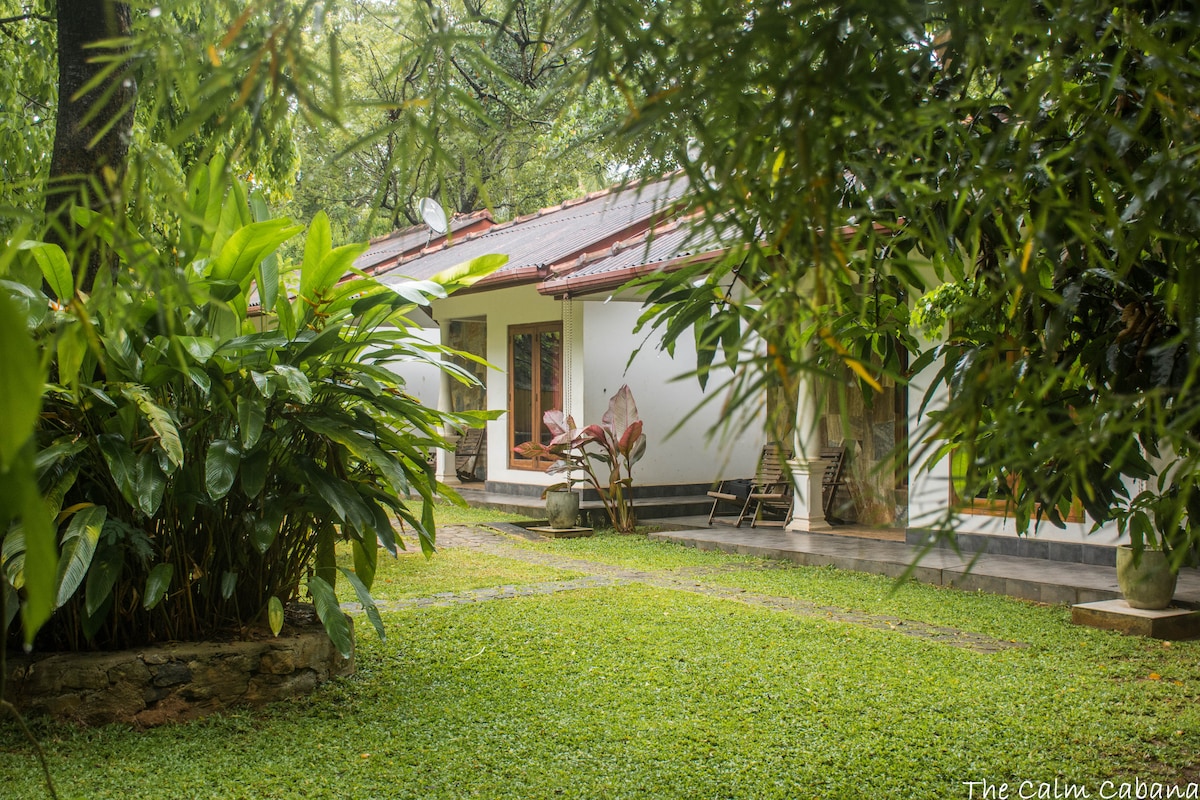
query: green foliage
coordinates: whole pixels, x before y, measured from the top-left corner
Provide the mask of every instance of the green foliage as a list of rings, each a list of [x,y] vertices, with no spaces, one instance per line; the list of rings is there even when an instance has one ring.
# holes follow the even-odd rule
[[[626,384],[610,397],[609,406],[600,424],[578,429],[572,417],[559,410],[549,410],[544,415],[544,423],[554,436],[548,445],[535,440],[523,443],[513,449],[524,458],[554,460],[547,472],[551,474],[567,473],[567,482],[546,489],[569,488],[574,484],[584,482],[596,490],[615,530],[621,533],[633,533],[637,524],[632,493],[632,468],[645,453],[647,439],[632,394]],[[607,482],[601,479],[601,474],[606,468],[608,472]],[[571,477],[574,472],[583,473],[583,478]]]
[[[1000,0],[968,4],[944,3],[645,3],[617,1],[598,7],[578,2],[594,57],[580,80],[601,78],[622,90],[629,102],[625,131],[683,166],[716,235],[751,245],[712,267],[650,278],[646,323],[664,330],[667,344],[695,330],[702,378],[719,349],[738,370],[730,384],[735,406],[757,407],[763,388],[789,389],[804,370],[870,395],[887,378],[904,383],[917,368],[941,360],[916,437],[925,443],[914,456],[933,462],[957,447],[971,448],[968,491],[1007,493],[1017,525],[1027,531],[1043,520],[1059,525],[1077,500],[1098,524],[1129,513],[1130,482],[1167,474],[1174,521],[1185,520],[1197,482],[1199,292],[1188,272],[1200,241],[1195,162],[1200,145],[1193,111],[1200,102],[1197,18],[1191,3],[1077,1],[1053,4]],[[912,302],[950,338],[945,348],[923,344],[908,332],[907,307]],[[955,285],[925,305],[919,296],[941,281]]]
[[[531,212],[610,184],[609,166],[623,158],[601,134],[614,122],[620,99],[600,83],[578,95],[554,91],[561,73],[582,57],[574,47],[579,23],[568,16],[559,17],[560,0],[536,0],[509,5],[501,0],[440,0],[420,4],[359,3],[353,12],[330,17],[339,44],[342,93],[348,100],[337,131],[311,120],[298,125],[299,178],[291,201],[302,219],[328,206],[336,230],[372,235],[422,223],[417,206],[422,195],[437,198],[451,214],[489,208],[501,219]]]
[[[289,278],[261,267],[278,245],[302,229],[286,220],[252,220],[243,186],[225,181],[219,161],[196,172],[189,193],[195,228],[179,224],[180,238],[160,251],[139,234],[92,214],[77,215],[112,251],[123,268],[89,296],[72,293],[30,324],[55,379],[46,387],[34,458],[40,487],[60,519],[62,557],[54,584],[57,610],[46,644],[118,648],[167,638],[197,638],[267,618],[269,604],[299,600],[306,578],[324,622],[340,648],[348,652],[348,629],[329,604],[336,572],[322,573],[322,543],[352,539],[364,552],[403,546],[393,529],[397,519],[414,530],[427,553],[433,545],[432,500],[437,487],[427,460],[445,425],[480,425],[487,415],[442,415],[403,393],[403,382],[385,367],[396,358],[442,364],[439,352],[410,336],[404,314],[413,308],[411,287],[404,296],[362,276],[338,283],[362,245],[333,248],[326,219],[319,215],[310,228],[294,298],[278,287]],[[28,538],[16,527],[4,539],[4,569],[13,586],[28,584]],[[278,314],[256,312],[256,300],[276,295]],[[465,271],[466,280],[496,266],[491,259]],[[19,248],[19,255],[32,259],[45,248]],[[472,379],[449,366],[459,380]]]

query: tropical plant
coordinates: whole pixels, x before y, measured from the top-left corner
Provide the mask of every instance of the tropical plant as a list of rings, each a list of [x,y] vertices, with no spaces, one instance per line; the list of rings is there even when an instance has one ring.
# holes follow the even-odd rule
[[[525,442],[513,449],[524,458],[556,459],[547,473],[568,475],[566,481],[548,487],[547,492],[562,488],[569,489],[578,483],[586,483],[599,494],[614,530],[623,533],[632,533],[637,525],[632,492],[633,483],[632,468],[644,455],[647,441],[632,393],[626,384],[610,397],[608,408],[600,424],[577,428],[573,417],[560,410],[548,410],[542,420],[553,435],[549,445],[538,441]],[[600,477],[604,470],[608,470],[607,481],[602,481]]]
[[[54,584],[54,618],[42,634],[46,646],[115,648],[168,639],[195,639],[265,620],[278,632],[284,606],[307,591],[336,646],[348,654],[353,643],[333,591],[335,541],[352,542],[355,570],[343,570],[382,635],[369,591],[380,546],[393,553],[402,545],[393,520],[412,528],[426,552],[433,548],[433,495],[455,496],[435,482],[428,459],[446,425],[480,425],[488,414],[441,414],[404,393],[402,381],[385,367],[393,359],[433,362],[462,380],[475,380],[410,335],[404,313],[502,263],[503,257],[483,258],[437,280],[388,289],[365,275],[342,280],[366,245],[332,246],[327,218],[319,214],[308,228],[302,263],[292,271],[276,262],[272,251],[303,228],[268,214],[218,160],[194,175],[189,185],[190,213],[173,228],[176,238],[158,244],[89,210],[76,210],[77,225],[95,232],[121,267],[111,281],[100,280],[90,296],[78,290],[79,271],[55,244],[24,242],[17,246],[53,294],[49,299],[28,282],[4,284],[24,305],[53,378],[46,388],[33,461],[42,492],[59,522],[60,561]],[[24,585],[29,539],[22,524],[3,536],[3,566],[10,608]]]
[[[601,79],[621,88],[630,103],[625,129],[682,166],[709,217],[750,244],[743,258],[658,277],[649,311],[670,339],[696,329],[702,363],[722,348],[752,380],[731,383],[731,408],[757,406],[762,388],[806,376],[823,379],[822,362],[841,361],[869,394],[936,358],[946,365],[931,383],[929,413],[920,415],[918,462],[933,464],[960,443],[973,447],[968,492],[1008,483],[1017,525],[1029,532],[1041,520],[1062,524],[1065,509],[1078,500],[1098,522],[1119,514],[1132,482],[1168,471],[1178,492],[1166,496],[1182,520],[1200,476],[1200,405],[1197,394],[1200,293],[1189,271],[1200,247],[1195,163],[1200,142],[1194,111],[1200,104],[1200,65],[1195,10],[1189,2],[990,0],[978,3],[798,2],[649,4],[618,0],[599,6],[578,2],[573,11],[589,16],[585,46],[593,56],[579,82]],[[947,347],[920,345],[905,360],[882,358],[868,334],[885,311],[884,296],[899,310],[941,281],[960,285]],[[736,279],[748,292],[722,290]],[[955,528],[951,512],[939,528]],[[998,470],[1015,481],[992,481]]]

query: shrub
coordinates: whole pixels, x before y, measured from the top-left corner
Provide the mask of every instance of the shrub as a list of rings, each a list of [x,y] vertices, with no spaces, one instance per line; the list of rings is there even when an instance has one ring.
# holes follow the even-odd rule
[[[480,425],[487,414],[442,414],[403,392],[403,381],[385,367],[393,360],[433,361],[466,382],[474,379],[410,336],[404,315],[413,305],[493,268],[502,258],[483,258],[439,282],[414,283],[394,291],[363,275],[341,281],[365,245],[332,246],[328,220],[319,214],[308,229],[300,266],[281,270],[273,251],[303,229],[285,219],[254,218],[243,186],[223,181],[220,163],[199,171],[190,184],[189,202],[197,224],[179,219],[178,234],[161,245],[89,212],[75,215],[115,256],[120,267],[88,297],[76,291],[69,259],[57,245],[22,244],[53,297],[11,281],[5,285],[25,303],[53,376],[44,396],[35,463],[44,497],[58,517],[60,556],[52,621],[38,637],[44,646],[118,648],[159,640],[204,638],[267,618],[278,632],[283,606],[309,592],[334,642],[348,654],[351,636],[334,594],[336,540],[352,542],[355,569],[342,571],[371,610],[369,591],[380,546],[393,553],[402,543],[392,530],[396,518],[416,531],[425,550],[433,544],[432,500],[438,490],[429,459],[445,425]],[[18,524],[4,536],[3,559],[11,613],[23,581],[23,532]],[[294,280],[294,292],[283,291],[279,273]]]

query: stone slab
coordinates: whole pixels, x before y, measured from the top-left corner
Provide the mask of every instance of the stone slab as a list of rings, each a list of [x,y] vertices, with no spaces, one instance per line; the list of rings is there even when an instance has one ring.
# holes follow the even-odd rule
[[[1173,607],[1161,610],[1132,609],[1124,599],[1077,604],[1072,607],[1072,622],[1076,624],[1158,639],[1174,640],[1200,638],[1200,611]]]
[[[553,528],[546,526],[532,526],[527,528],[529,531],[552,538],[577,538],[590,536],[594,533],[594,529],[589,527]]]

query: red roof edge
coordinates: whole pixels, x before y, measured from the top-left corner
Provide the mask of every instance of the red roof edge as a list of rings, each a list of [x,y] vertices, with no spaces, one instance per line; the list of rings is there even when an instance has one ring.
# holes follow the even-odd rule
[[[719,260],[727,255],[734,248],[722,248],[701,253],[684,255],[662,262],[638,265],[608,272],[578,276],[564,275],[544,281],[537,286],[537,291],[541,294],[563,299],[615,289],[638,277],[656,272],[672,272],[694,264]]]

